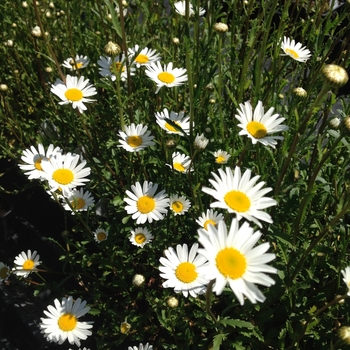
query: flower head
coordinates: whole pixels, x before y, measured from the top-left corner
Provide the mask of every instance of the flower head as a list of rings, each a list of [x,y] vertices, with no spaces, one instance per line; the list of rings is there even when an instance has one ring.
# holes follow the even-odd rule
[[[189,200],[182,196],[175,195],[171,195],[170,198],[170,208],[174,213],[175,217],[177,215],[184,215],[188,210],[191,206],[191,204]]]
[[[127,321],[126,319],[125,321],[121,323],[120,328],[121,333],[124,334],[128,334],[131,328],[131,326]]]
[[[231,213],[235,213],[239,221],[242,217],[249,221],[252,221],[261,227],[259,220],[262,220],[269,223],[273,222],[269,214],[267,214],[261,210],[277,204],[276,200],[266,197],[262,197],[273,189],[271,188],[260,189],[264,186],[265,182],[256,183],[260,176],[258,175],[252,178],[251,177],[251,170],[246,170],[242,176],[241,171],[239,167],[236,167],[234,173],[233,173],[231,168],[226,167],[226,173],[221,169],[218,170],[219,176],[212,172],[215,180],[210,179],[209,181],[215,189],[211,189],[207,187],[203,187],[202,191],[214,197],[214,198],[218,200],[209,206],[226,209]]]
[[[214,24],[214,30],[218,32],[219,33],[224,33],[228,31],[228,25],[224,23],[220,22]]]
[[[211,224],[209,227],[209,233],[202,229],[198,229],[199,239],[199,243],[204,247],[197,251],[208,260],[208,265],[206,271],[206,277],[210,280],[216,279],[213,290],[217,295],[221,294],[225,286],[228,284],[236,296],[241,305],[244,305],[244,295],[253,303],[265,301],[265,297],[255,284],[260,284],[266,286],[274,285],[275,281],[264,273],[277,273],[276,269],[265,264],[275,259],[275,255],[265,253],[269,248],[269,243],[264,243],[254,248],[253,247],[261,237],[261,233],[252,229],[246,221],[239,228],[238,220],[234,218],[228,233],[225,221],[220,221],[217,228]]]
[[[48,318],[41,318],[41,323],[40,325],[41,331],[48,342],[55,342],[62,345],[67,339],[70,344],[74,344],[80,347],[80,339],[84,340],[93,333],[89,330],[93,327],[91,322],[84,322],[77,320],[89,312],[90,308],[86,306],[87,302],[83,301],[79,298],[73,302],[73,297],[69,296],[68,298],[64,297],[60,303],[58,299],[54,300],[55,307],[51,305],[47,306],[48,311],[44,310],[44,313]]]
[[[35,250],[32,254],[31,250],[27,250],[27,254],[23,251],[15,258],[14,263],[16,265],[13,269],[13,273],[19,276],[28,277],[31,272],[36,271],[36,266],[40,265],[41,261],[39,261],[40,257]]]
[[[181,245],[179,243],[176,247],[176,251],[171,247],[164,251],[166,258],[162,257],[159,260],[161,264],[159,268],[160,272],[160,276],[166,280],[163,284],[163,288],[174,288],[175,293],[182,293],[186,298],[189,293],[192,297],[196,297],[199,294],[203,294],[206,290],[206,286],[209,280],[205,278],[204,274],[206,267],[206,261],[208,260],[201,255],[197,255],[198,247],[198,243],[194,243],[188,253],[188,245],[186,244]]]
[[[146,66],[150,65],[151,62],[156,62],[160,60],[161,59],[159,54],[155,50],[149,49],[146,47],[141,50],[140,49],[139,45],[135,45],[135,47],[128,50],[133,62],[136,66],[138,68],[142,66]]]
[[[74,61],[72,57],[70,57],[65,60],[62,65],[67,68],[71,70],[78,70],[87,67],[90,61],[87,57],[88,56],[79,55],[77,54]]]
[[[110,56],[116,56],[120,54],[122,50],[121,51],[121,47],[117,44],[111,41],[109,41],[104,48],[105,53]]]
[[[168,164],[167,165],[173,168],[177,171],[185,174],[186,173],[194,170],[193,169],[191,166],[191,161],[190,157],[185,155],[178,152],[174,152],[172,155],[172,165]]]
[[[173,63],[171,62],[167,65],[162,68],[162,67],[159,61],[156,62],[152,62],[147,66],[145,71],[146,75],[156,83],[158,88],[157,87],[156,93],[158,93],[159,89],[164,86],[170,88],[176,86],[180,86],[189,79],[186,73],[186,69],[180,68],[173,68]]]
[[[341,339],[347,344],[350,345],[350,327],[348,326],[343,326],[338,330],[338,334]]]
[[[186,16],[186,1],[178,1],[174,3],[175,9],[176,12],[182,16]],[[195,12],[192,4],[190,2],[189,5],[189,16],[191,17],[195,15]],[[199,11],[199,16],[203,16],[204,15],[206,11],[202,8],[200,6]]]
[[[101,228],[98,228],[97,230],[93,232],[95,241],[98,243],[100,243],[106,240],[108,236],[108,231],[105,230]]]
[[[274,109],[272,106],[264,115],[264,108],[261,101],[258,102],[253,115],[252,106],[248,100],[244,105],[240,103],[240,108],[235,116],[240,123],[238,126],[242,128],[238,135],[247,135],[252,141],[254,145],[259,142],[266,146],[274,148],[277,143],[277,140],[283,140],[283,136],[276,136],[270,135],[274,133],[289,130],[288,126],[280,125],[285,119],[281,117],[277,114],[273,114]]]
[[[169,204],[169,199],[166,194],[164,189],[155,195],[159,184],[153,184],[152,182],[144,181],[143,186],[138,182],[134,185],[131,186],[132,192],[128,190],[126,192],[127,197],[124,198],[124,200],[128,205],[124,207],[128,214],[133,214],[132,219],[136,220],[136,224],[143,224],[147,221],[152,224],[153,220],[157,221],[161,220],[165,217],[162,215],[167,213],[167,208]]]
[[[86,98],[97,94],[96,88],[92,85],[89,85],[89,79],[84,80],[83,75],[79,78],[74,76],[67,75],[66,80],[66,84],[59,79],[58,78],[51,88],[51,92],[58,96],[62,101],[58,103],[62,105],[72,103],[73,109],[78,108],[79,112],[84,113],[82,112],[88,108],[83,103],[89,103],[95,101],[94,99]]]
[[[67,202],[64,206],[64,210],[72,211],[73,216],[75,211],[87,211],[89,207],[91,207],[94,203],[94,199],[89,191],[84,192],[83,189],[78,189],[80,190],[75,189],[72,193],[67,199],[70,204],[70,206]]]
[[[140,347],[135,346],[131,347],[129,345],[128,350],[153,350],[153,346],[148,343],[147,343],[144,345],[140,343],[139,346]]]
[[[220,149],[220,150],[214,152],[215,162],[218,164],[226,164],[231,156],[230,154],[225,151],[224,151]]]
[[[98,65],[100,66],[99,71],[100,75],[104,77],[109,77],[112,81],[116,81],[117,74],[123,82],[127,79],[127,72],[125,62],[126,59],[124,53],[119,60],[118,56],[113,58],[109,57],[100,56],[100,59],[98,61]],[[130,72],[130,76],[134,75],[135,73],[135,68],[130,67],[132,68],[129,68]]]
[[[119,138],[120,147],[122,147],[126,150],[130,152],[137,152],[145,149],[146,148],[155,144],[153,140],[155,136],[152,136],[150,131],[147,131],[148,127],[141,124],[136,125],[133,123],[129,126],[124,126],[124,131],[119,131],[119,135],[120,139]]]
[[[151,242],[154,237],[153,236],[148,230],[147,228],[146,228],[139,227],[134,230],[131,230],[131,234],[129,238],[130,242],[134,245],[138,246],[138,247],[142,248],[147,244]]]
[[[198,133],[194,141],[194,147],[197,149],[202,150],[206,148],[208,144],[209,140],[206,138],[205,137],[203,133],[200,136]]]
[[[299,97],[302,97],[303,98],[307,96],[307,92],[304,88],[300,87],[297,87],[293,89],[294,94]]]
[[[348,82],[349,78],[347,71],[342,67],[338,65],[332,64],[328,64],[323,67],[321,71],[323,75],[324,79],[330,86],[335,87],[341,87],[345,85]]]
[[[305,62],[311,57],[311,53],[310,52],[307,48],[303,47],[301,43],[295,43],[295,39],[291,40],[290,38],[284,37],[281,47],[285,54],[291,57],[295,60],[301,62]]]
[[[141,287],[145,282],[145,278],[144,276],[140,274],[137,274],[133,277],[132,284],[137,287]]]
[[[155,112],[156,120],[157,124],[169,134],[178,134],[182,136],[189,135],[190,129],[190,122],[189,124],[190,117],[185,115],[184,111],[178,113],[171,111],[169,116],[169,112],[166,108],[161,112]],[[176,125],[176,126],[170,125],[169,121]]]
[[[210,225],[214,225],[216,228],[220,221],[224,220],[224,218],[222,214],[220,213],[218,213],[212,209],[207,209],[206,213],[202,213],[201,217],[197,218],[199,219],[195,221],[206,230],[208,231],[209,224]]]
[[[42,35],[42,34],[41,30],[39,26],[36,26],[32,29],[31,34],[35,37],[41,37]]]
[[[10,268],[2,262],[0,262],[0,282],[4,281],[9,277],[10,273]]]
[[[347,295],[350,296],[350,266],[347,267],[343,270],[341,272],[343,276],[343,280],[346,285],[348,289],[348,291]]]

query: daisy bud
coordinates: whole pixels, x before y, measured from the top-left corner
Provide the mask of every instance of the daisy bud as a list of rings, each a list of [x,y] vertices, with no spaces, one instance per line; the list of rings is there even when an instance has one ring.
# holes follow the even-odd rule
[[[127,7],[128,5],[127,1],[123,0],[122,3],[123,7]]]
[[[341,87],[345,85],[348,82],[349,78],[348,74],[344,68],[338,65],[333,64],[329,64],[329,65],[324,66],[321,71],[323,75],[324,80],[331,86],[336,87]]]
[[[28,3],[25,1],[22,2],[22,7],[25,8],[29,7],[28,6]]]
[[[338,334],[339,336],[345,343],[350,344],[350,327],[346,326],[344,326],[339,329]]]
[[[51,73],[52,72],[52,68],[50,67],[46,67],[45,70],[47,73]]]
[[[140,274],[136,274],[133,278],[132,282],[134,286],[139,287],[140,287],[144,284],[145,280],[145,277],[144,276]]]
[[[49,11],[47,11],[45,15],[46,15],[47,18],[50,18],[51,16],[51,12]]]
[[[350,116],[346,116],[342,121],[340,125],[340,126],[345,133],[349,134],[350,132]]]
[[[127,321],[126,319],[125,321],[121,323],[120,328],[121,333],[124,334],[128,334],[131,328],[131,326]]]
[[[224,23],[220,22],[219,23],[215,23],[214,26],[214,30],[220,33],[223,33],[228,31],[228,25]]]
[[[166,142],[166,146],[167,148],[172,149],[176,147],[176,141],[173,139],[168,140]]]
[[[294,94],[299,97],[306,97],[307,95],[307,94],[306,90],[301,87],[296,87],[298,88],[293,89]]]
[[[177,298],[175,297],[171,297],[167,299],[167,304],[169,307],[174,308],[178,307],[179,302]]]
[[[194,141],[194,147],[197,149],[202,150],[206,148],[208,144],[209,140],[206,138],[205,137],[203,133],[200,136],[198,133]]]
[[[11,40],[7,40],[5,44],[10,47],[14,46],[13,45],[13,41]]]
[[[62,9],[60,12],[60,15],[64,15],[65,13]]]
[[[34,37],[41,37],[42,35],[41,31],[39,26],[35,26],[32,30],[31,33]]]
[[[280,99],[284,99],[284,95],[282,94],[278,94],[278,96]]]
[[[122,50],[121,51],[121,47],[117,44],[111,41],[110,40],[106,46],[105,46],[104,50],[106,54],[112,56],[116,56],[120,54]]]
[[[210,99],[209,100],[210,105],[211,104],[215,104],[216,103],[216,99],[212,98]]]
[[[9,267],[2,262],[0,262],[0,282],[5,280],[9,277],[10,273],[10,271]]]
[[[331,128],[336,129],[338,129],[340,125],[341,121],[340,118],[336,117],[332,119],[331,119],[329,123]]]
[[[180,42],[179,38],[175,37],[172,39],[173,44],[175,45],[179,45],[180,43]]]
[[[17,27],[17,24],[16,23],[12,23],[12,27],[15,28]]]
[[[49,5],[50,8],[55,8],[55,6],[53,2],[50,2]]]
[[[7,91],[8,90],[8,86],[5,84],[0,84],[0,90],[3,91]]]

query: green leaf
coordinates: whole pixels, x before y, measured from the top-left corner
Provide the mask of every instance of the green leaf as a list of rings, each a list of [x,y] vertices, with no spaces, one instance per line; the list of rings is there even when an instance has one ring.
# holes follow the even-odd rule
[[[250,328],[254,328],[254,327],[250,322],[234,319],[233,319],[226,318],[222,319],[218,322],[224,325],[228,325],[234,328],[238,327],[239,328],[244,328],[242,327]]]
[[[223,340],[225,340],[227,335],[229,334],[217,334],[215,337],[214,335],[213,344],[212,350],[219,350]]]

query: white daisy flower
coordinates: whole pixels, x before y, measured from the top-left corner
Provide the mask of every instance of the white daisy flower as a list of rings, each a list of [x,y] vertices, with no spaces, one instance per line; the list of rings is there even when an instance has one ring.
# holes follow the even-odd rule
[[[191,206],[191,204],[189,200],[182,196],[175,195],[171,195],[170,198],[170,208],[174,213],[175,217],[177,215],[184,215],[188,210]]]
[[[283,136],[273,136],[271,134],[288,130],[290,128],[285,125],[280,125],[285,119],[276,114],[272,115],[275,108],[271,107],[264,115],[264,108],[261,101],[258,102],[253,115],[251,103],[248,100],[244,105],[240,103],[240,108],[235,116],[240,123],[238,126],[243,129],[239,133],[239,135],[247,135],[252,140],[253,144],[260,142],[265,146],[269,146],[273,148],[277,145],[277,140],[283,140]]]
[[[178,244],[175,251],[172,247],[169,248],[164,251],[166,258],[162,257],[159,260],[162,265],[159,268],[161,277],[167,280],[162,284],[164,288],[174,288],[175,293],[182,293],[186,298],[189,294],[193,297],[197,297],[198,294],[203,294],[206,290],[206,286],[209,281],[204,275],[206,268],[207,259],[201,255],[197,255],[198,247],[198,242],[192,245],[189,253],[187,244],[182,245]]]
[[[128,214],[133,214],[132,219],[136,220],[136,224],[144,224],[147,220],[150,224],[154,220],[156,221],[161,220],[165,217],[162,215],[167,213],[167,208],[169,204],[169,199],[166,194],[164,189],[157,194],[155,194],[158,188],[158,184],[153,184],[152,182],[144,181],[143,186],[138,182],[134,185],[131,186],[132,192],[128,190],[126,192],[127,197],[123,200],[128,204],[125,208]]]
[[[224,218],[222,214],[220,213],[218,213],[212,209],[207,209],[206,213],[202,213],[201,217],[197,218],[199,219],[195,221],[206,230],[208,231],[208,229],[209,225],[213,225],[216,227],[219,222],[224,220]]]
[[[265,252],[269,249],[269,243],[264,243],[254,248],[253,247],[258,241],[262,234],[258,231],[255,232],[246,221],[240,228],[237,220],[234,217],[228,234],[226,225],[224,221],[220,221],[217,228],[211,224],[209,227],[209,233],[203,229],[198,229],[199,239],[199,243],[204,247],[197,251],[208,260],[208,265],[206,269],[206,277],[210,280],[216,279],[213,288],[213,292],[220,295],[228,283],[241,305],[244,305],[244,295],[253,303],[265,301],[265,297],[255,284],[263,285],[268,287],[276,283],[275,281],[264,273],[277,273],[276,269],[265,264],[275,259],[275,254],[269,254]]]
[[[256,183],[260,176],[258,175],[252,178],[251,177],[251,170],[246,170],[242,177],[240,168],[236,167],[233,175],[232,169],[226,166],[226,173],[221,169],[218,170],[220,176],[219,176],[212,172],[215,180],[210,179],[209,181],[215,189],[211,189],[203,186],[202,191],[214,197],[217,201],[209,205],[213,208],[218,208],[227,209],[229,213],[235,213],[239,221],[242,217],[249,221],[252,221],[260,227],[262,227],[260,220],[270,223],[273,222],[270,215],[261,210],[277,204],[276,200],[266,197],[262,197],[273,189],[271,188],[260,189],[264,186],[265,182]]]
[[[67,203],[63,205],[64,209],[68,211],[72,211],[73,216],[75,211],[87,211],[89,207],[93,205],[94,203],[94,199],[89,191],[84,192],[83,189],[78,189],[80,190],[75,189],[70,196],[65,199],[70,203],[70,205]]]
[[[190,131],[190,121],[189,123],[190,117],[188,116],[184,116],[184,112],[177,113],[173,111],[171,111],[169,116],[169,112],[165,107],[163,111],[164,112],[157,112],[155,113],[156,119],[157,124],[168,133],[171,134],[178,134],[183,136],[186,135],[184,134],[189,135]],[[176,129],[173,125],[169,124],[168,120],[169,120],[178,126],[180,127]]]
[[[190,169],[191,164],[191,160],[190,157],[185,155],[178,152],[174,152],[172,155],[172,165],[168,164],[167,163],[168,166],[173,168],[177,171],[185,174],[186,173],[194,170],[192,166]]]
[[[74,61],[72,57],[70,57],[65,60],[62,65],[63,66],[73,71],[74,70],[78,70],[87,67],[90,61],[87,56],[79,55],[77,54]]]
[[[144,346],[141,342],[139,345],[139,347],[135,346],[131,347],[129,345],[128,350],[153,350],[153,346],[148,344],[147,342]]]
[[[291,39],[284,36],[283,43],[282,41],[281,47],[285,54],[291,57],[295,60],[301,62],[305,62],[311,57],[311,53],[306,47],[302,47],[302,43],[295,43],[295,39],[291,40]]]
[[[350,266],[347,267],[343,270],[341,272],[344,278],[343,279],[343,280],[346,285],[348,289],[348,291],[347,295],[350,296]]]
[[[225,151],[224,151],[220,149],[220,150],[214,152],[215,162],[218,164],[226,164],[231,156],[230,154]]]
[[[97,230],[93,232],[95,241],[98,243],[102,243],[101,242],[106,240],[108,236],[108,231],[105,230],[101,228],[98,228]]]
[[[55,307],[51,305],[47,306],[48,311],[44,310],[45,315],[49,318],[41,318],[40,329],[47,341],[62,344],[68,339],[68,342],[77,346],[81,346],[80,339],[84,340],[93,333],[89,330],[93,327],[91,323],[94,322],[84,322],[77,320],[89,312],[90,308],[86,306],[87,301],[83,301],[79,298],[73,302],[73,297],[69,296],[68,298],[64,297],[60,303],[58,299],[54,300]]]
[[[209,140],[206,138],[205,137],[203,133],[200,136],[198,133],[194,141],[194,147],[200,150],[202,150],[206,148],[208,144]]]
[[[41,261],[39,261],[40,257],[35,250],[32,254],[31,250],[27,250],[27,254],[23,251],[15,258],[14,263],[16,265],[13,269],[13,273],[19,276],[28,277],[31,272],[36,271],[36,267],[41,264]]]
[[[78,108],[79,112],[84,113],[82,112],[88,108],[83,103],[90,103],[96,100],[92,99],[86,98],[97,94],[96,88],[92,85],[88,85],[89,79],[84,80],[84,78],[82,75],[80,78],[68,75],[66,77],[66,84],[59,79],[56,80],[55,84],[53,84],[51,88],[51,92],[58,96],[62,101],[58,103],[62,105],[72,103],[73,109]]]
[[[138,246],[138,247],[142,248],[147,244],[151,242],[154,237],[153,236],[147,228],[146,228],[139,227],[134,230],[131,230],[131,234],[129,238],[130,242],[134,245]]]
[[[137,152],[145,149],[146,148],[155,144],[152,140],[155,138],[152,136],[150,131],[147,131],[148,127],[141,124],[136,125],[133,123],[129,126],[124,126],[124,131],[119,130],[119,138],[120,136],[119,143],[122,144],[118,147],[122,147],[126,150],[130,152]]]
[[[173,68],[173,63],[171,62],[163,68],[162,67],[159,61],[155,62],[152,62],[147,66],[145,71],[146,75],[156,83],[158,88],[157,87],[156,93],[158,93],[159,89],[164,86],[170,88],[176,86],[180,86],[189,79],[186,73],[186,69],[182,68]]]
[[[45,179],[48,180],[51,191],[55,191],[59,188],[63,195],[63,196],[68,197],[71,195],[71,191],[76,187],[85,185],[85,182],[91,181],[86,178],[90,173],[90,167],[85,167],[86,163],[85,159],[78,166],[79,159],[79,155],[68,153],[64,155],[60,153],[56,153],[56,156],[47,160],[43,160],[41,164],[44,172]]]
[[[56,153],[61,151],[59,147],[55,148],[53,144],[50,144],[46,152],[42,144],[38,144],[37,149],[33,146],[23,151],[23,156],[20,158],[27,164],[19,164],[19,167],[23,170],[28,172],[24,172],[28,177],[28,179],[43,179],[43,171],[41,165],[42,160],[48,160],[52,157],[54,157]]]
[[[0,282],[5,281],[9,277],[10,273],[10,268],[2,262],[0,262]]]
[[[179,1],[174,3],[175,9],[176,12],[182,16],[185,16],[186,14],[186,1]],[[189,15],[190,17],[195,15],[195,12],[192,4],[190,2],[189,7]],[[206,11],[202,8],[200,6],[199,11],[199,16],[203,16],[204,15]]]
[[[99,71],[100,75],[104,77],[108,77],[113,81],[115,81],[117,75],[120,75],[122,81],[125,81],[127,78],[127,72],[125,62],[125,55],[123,54],[120,59],[117,57],[112,58],[107,56],[105,57],[100,55],[100,59],[98,61],[98,65],[100,66]],[[130,76],[133,76],[135,73],[135,68],[129,66]]]
[[[130,56],[128,57],[133,57],[132,60],[133,62],[136,66],[138,68],[142,66],[148,66],[151,62],[155,62],[160,60],[161,59],[159,54],[155,50],[149,49],[146,47],[141,50],[140,49],[139,45],[135,45],[134,48],[129,48],[128,51]]]

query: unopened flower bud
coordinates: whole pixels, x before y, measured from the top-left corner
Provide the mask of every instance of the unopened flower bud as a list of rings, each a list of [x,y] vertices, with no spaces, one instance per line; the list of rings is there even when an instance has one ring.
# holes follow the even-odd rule
[[[224,23],[220,22],[219,23],[215,23],[214,26],[214,30],[220,33],[223,33],[228,31],[228,25]]]
[[[136,274],[133,278],[132,282],[134,286],[139,287],[140,287],[144,284],[145,280],[145,277],[144,276],[140,274]]]
[[[338,65],[333,64],[329,64],[329,65],[324,66],[321,71],[323,75],[324,79],[330,86],[335,87],[340,87],[344,85],[348,82],[349,78],[347,71],[342,67]]]
[[[170,307],[174,308],[178,307],[179,303],[178,299],[175,297],[170,297],[167,301],[167,305]]]
[[[13,41],[11,40],[7,40],[6,43],[7,46],[12,47],[13,45]]]
[[[5,84],[0,84],[0,90],[3,91],[7,91],[8,90],[8,86]]]
[[[105,46],[104,50],[107,55],[112,56],[116,56],[120,54],[122,50],[121,51],[121,47],[117,44],[111,41],[110,40],[106,46]]]
[[[205,137],[203,133],[200,136],[198,133],[194,141],[194,147],[197,149],[202,150],[206,148],[208,144],[209,140],[206,138]]]
[[[179,38],[175,37],[172,39],[173,44],[175,45],[179,45],[180,43],[180,42]]]
[[[341,121],[340,118],[336,117],[332,119],[331,119],[329,123],[331,128],[336,129],[338,129],[340,125]]]
[[[25,1],[22,2],[22,7],[25,8],[29,7],[28,6],[28,3]]]
[[[350,116],[346,116],[342,121],[340,125],[340,126],[342,129],[344,133],[350,134]]]
[[[339,329],[338,334],[339,336],[345,343],[350,344],[350,327],[346,326],[344,326]]]
[[[298,88],[294,88],[293,91],[296,96],[301,97],[306,97],[307,95],[307,94],[306,90],[301,87],[296,87]]]
[[[41,31],[39,26],[35,26],[32,30],[31,33],[34,37],[41,37],[42,35]]]
[[[120,328],[121,333],[124,334],[128,334],[131,328],[131,326],[127,321],[126,319],[125,321],[121,323]]]

